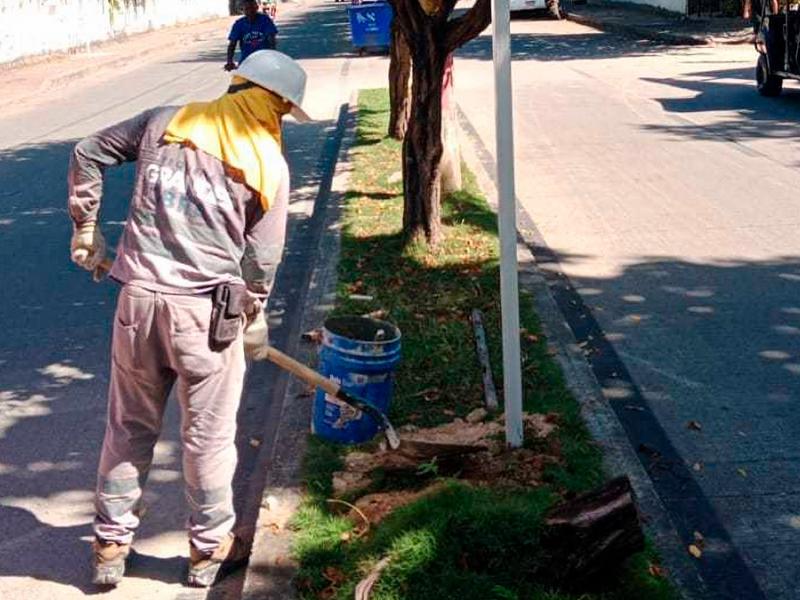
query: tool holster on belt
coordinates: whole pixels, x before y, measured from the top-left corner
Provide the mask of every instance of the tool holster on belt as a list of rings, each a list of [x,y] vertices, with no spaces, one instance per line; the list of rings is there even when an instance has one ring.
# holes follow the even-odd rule
[[[246,286],[239,284],[226,284],[217,285],[212,294],[213,305],[211,317],[209,342],[211,350],[218,351],[223,350],[238,338],[243,322],[243,316],[246,300]]]

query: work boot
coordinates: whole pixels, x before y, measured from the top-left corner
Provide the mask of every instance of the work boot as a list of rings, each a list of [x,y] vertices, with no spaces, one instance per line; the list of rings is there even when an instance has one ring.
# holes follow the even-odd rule
[[[114,542],[107,542],[96,539],[92,543],[93,555],[93,583],[97,585],[110,585],[115,586],[120,583],[124,575],[125,569],[125,562],[130,553],[131,548],[130,544],[122,544]]]
[[[212,553],[202,553],[190,543],[190,561],[188,577],[188,585],[195,587],[209,587],[226,575],[246,564],[250,555],[251,547],[233,534],[229,534]]]

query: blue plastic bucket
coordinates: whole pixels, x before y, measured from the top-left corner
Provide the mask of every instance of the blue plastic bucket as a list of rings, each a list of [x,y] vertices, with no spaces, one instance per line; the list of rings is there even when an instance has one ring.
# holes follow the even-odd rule
[[[400,330],[390,323],[370,318],[345,316],[330,318],[324,324],[322,345],[320,349],[320,370],[323,375],[336,381],[347,392],[371,403],[383,412],[387,412],[391,401],[393,382],[393,373],[401,358]],[[369,416],[318,389],[315,396],[312,430],[316,435],[331,441],[347,444],[358,444],[372,439],[378,431],[378,424]]]
[[[385,2],[370,3],[353,5],[348,7],[352,42],[354,47],[358,48],[377,47],[389,47],[391,42],[391,25],[393,17],[392,6]]]

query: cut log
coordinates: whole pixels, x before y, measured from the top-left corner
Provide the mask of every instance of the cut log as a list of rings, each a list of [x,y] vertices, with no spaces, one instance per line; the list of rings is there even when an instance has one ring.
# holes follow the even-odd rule
[[[621,477],[611,481],[600,488],[560,504],[553,508],[546,516],[540,542],[542,560],[538,574],[541,579],[560,588],[576,591],[590,590],[602,580],[613,575],[627,558],[644,549],[644,540],[633,490],[628,477]]]

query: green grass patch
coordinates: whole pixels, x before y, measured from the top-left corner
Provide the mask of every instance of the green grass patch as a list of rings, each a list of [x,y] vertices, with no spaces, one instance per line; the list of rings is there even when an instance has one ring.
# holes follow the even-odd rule
[[[561,373],[550,355],[529,296],[521,295],[524,407],[527,412],[558,413],[558,429],[553,442],[563,460],[545,473],[545,484],[533,490],[478,488],[456,481],[445,481],[440,490],[396,511],[362,538],[352,536],[354,523],[330,510],[331,475],[340,465],[344,449],[313,439],[306,462],[308,497],[293,525],[297,530],[295,553],[301,564],[297,584],[303,598],[352,598],[356,584],[375,563],[388,554],[392,559],[373,590],[372,600],[459,598],[463,600],[578,600],[573,596],[539,587],[533,576],[539,559],[538,538],[543,513],[565,493],[589,489],[604,480],[600,453],[581,422],[578,405],[566,389]],[[389,98],[385,90],[370,90],[360,93],[357,139],[352,152],[353,168],[344,212],[336,314],[359,314],[382,310],[403,332],[403,361],[398,371],[391,416],[395,424],[435,425],[462,416],[483,404],[483,392],[469,316],[473,308],[482,309],[497,387],[502,387],[499,280],[499,248],[495,216],[470,173],[465,172],[465,189],[443,202],[444,242],[435,249],[405,245],[401,236],[402,208],[399,143],[386,137]],[[647,572],[656,555],[650,549],[628,562],[604,593],[580,596],[582,600],[667,600],[674,597],[668,582]],[[352,294],[373,296],[371,302],[350,299]]]

